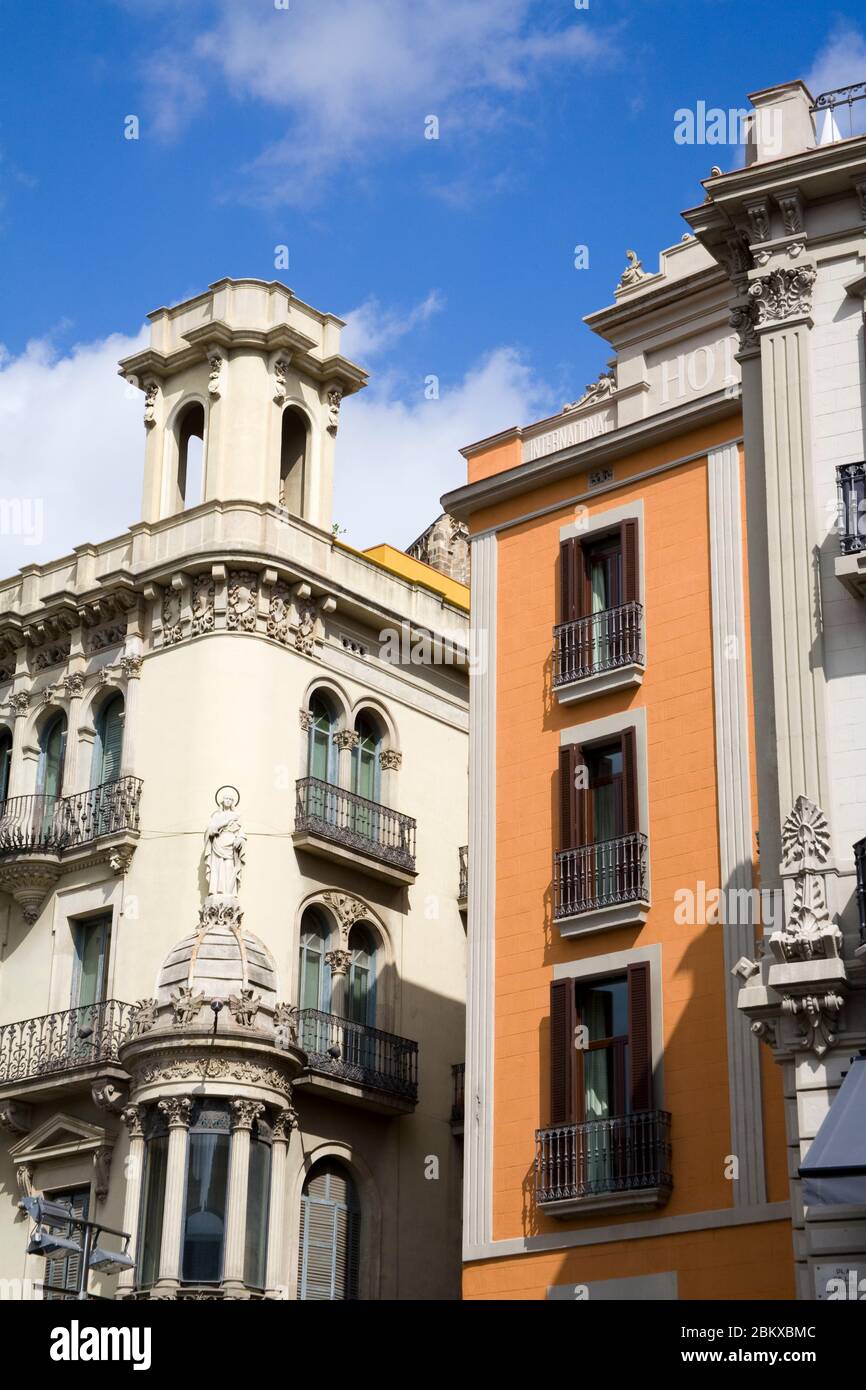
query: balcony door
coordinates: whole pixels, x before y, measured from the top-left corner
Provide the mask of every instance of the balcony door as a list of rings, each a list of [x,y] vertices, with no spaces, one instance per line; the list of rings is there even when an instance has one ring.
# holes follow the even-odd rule
[[[584,562],[588,589],[586,610],[593,618],[590,628],[588,656],[593,670],[603,670],[616,663],[617,634],[611,621],[602,616],[619,607],[622,602],[622,545],[619,530],[614,535],[586,549]]]
[[[328,824],[336,824],[338,817],[338,804],[336,795],[328,791],[326,784],[334,786],[338,784],[338,750],[333,740],[337,725],[336,717],[329,704],[322,695],[314,695],[310,702],[312,720],[309,732],[307,777],[316,781],[308,788],[306,814]]]
[[[304,1184],[300,1215],[298,1299],[306,1301],[358,1300],[361,1214],[355,1187],[349,1172],[337,1161],[326,1160],[312,1166]]]
[[[365,1070],[376,1070],[376,1054],[375,1041],[366,1030],[375,1028],[376,1010],[376,948],[372,933],[361,923],[352,928],[349,938],[350,961],[347,985],[347,1019],[359,1027],[346,1029],[345,1055],[347,1063]]]
[[[8,798],[9,792],[13,742],[11,732],[7,729],[0,732],[0,811]]]
[[[378,842],[379,818],[376,808],[381,798],[379,759],[381,740],[379,732],[370,716],[361,713],[356,720],[355,729],[359,739],[352,751],[352,791],[366,803],[375,804],[355,804],[353,808],[353,830],[364,839]]]
[[[111,833],[116,827],[115,809],[119,804],[117,783],[121,775],[125,711],[123,695],[116,693],[104,704],[96,721],[96,737],[91,774],[91,786],[93,790],[92,826],[87,829],[95,836]]]
[[[331,1008],[330,971],[325,957],[328,947],[328,928],[314,908],[306,909],[302,918],[299,951],[298,1001],[301,1010],[328,1015]],[[306,1051],[318,1054],[326,1052],[332,1041],[329,1025],[327,1021],[305,1015],[302,1020],[300,1044]]]
[[[51,839],[60,829],[58,802],[62,795],[67,736],[67,723],[65,714],[59,713],[45,726],[40,739],[40,751],[37,776],[37,793],[36,814],[43,839]]]
[[[73,922],[73,938],[75,953],[72,984],[69,1047],[70,1056],[83,1062],[92,1057],[98,1057],[101,1044],[105,1010],[102,1006],[107,998],[111,926],[111,914]]]

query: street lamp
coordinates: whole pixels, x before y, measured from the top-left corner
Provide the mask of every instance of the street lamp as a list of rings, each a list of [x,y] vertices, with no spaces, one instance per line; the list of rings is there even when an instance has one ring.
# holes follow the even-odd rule
[[[79,1300],[92,1297],[87,1288],[91,1270],[102,1273],[114,1273],[134,1268],[136,1260],[127,1252],[131,1235],[76,1216],[68,1205],[41,1197],[22,1197],[18,1206],[27,1213],[36,1226],[27,1247],[27,1253],[52,1258],[66,1254],[75,1254],[83,1256],[79,1262],[76,1295]],[[123,1241],[123,1250],[112,1250],[97,1243],[98,1238],[104,1234],[115,1236]],[[77,1240],[72,1234],[73,1226],[81,1234]],[[65,1228],[65,1234],[59,1234],[59,1229]]]

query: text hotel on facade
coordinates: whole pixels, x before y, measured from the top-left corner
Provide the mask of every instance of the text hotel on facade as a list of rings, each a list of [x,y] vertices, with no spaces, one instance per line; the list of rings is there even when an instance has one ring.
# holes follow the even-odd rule
[[[776,1299],[825,1296],[830,1271],[865,1261],[864,1209],[804,1207],[798,1170],[865,1035],[853,842],[866,832],[866,737],[862,709],[866,648],[860,561],[835,526],[836,464],[863,483],[863,274],[866,257],[866,143],[862,138],[817,148],[812,97],[797,82],[752,98],[775,113],[784,141],[772,154],[751,140],[745,170],[707,180],[707,202],[687,215],[697,234],[662,252],[658,273],[647,273],[631,251],[613,303],[586,320],[615,350],[608,370],[557,417],[467,447],[468,482],[442,504],[470,524],[473,627],[489,635],[485,669],[474,676],[470,724],[470,890],[463,1295],[468,1298]],[[757,926],[756,890],[784,886],[784,906]],[[826,630],[814,630],[816,547]]]

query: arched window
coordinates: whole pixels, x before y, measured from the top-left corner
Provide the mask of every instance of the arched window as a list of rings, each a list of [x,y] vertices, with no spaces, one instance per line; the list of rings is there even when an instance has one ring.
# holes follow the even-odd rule
[[[376,988],[376,944],[372,931],[363,924],[356,924],[351,931],[349,937],[350,963],[348,981],[347,1016],[353,1022],[370,1027],[375,1026],[376,1012],[375,1000]]]
[[[331,1003],[330,974],[325,958],[328,947],[328,933],[327,924],[315,909],[307,909],[302,918],[299,951],[298,1001],[300,1009],[311,1009],[329,1012]]]
[[[40,752],[38,768],[38,792],[46,798],[59,797],[62,793],[63,775],[66,746],[67,720],[65,714],[61,712],[47,723],[40,738]]]
[[[193,401],[180,417],[177,427],[178,461],[176,511],[196,506],[203,500],[203,459],[205,418],[203,405]]]
[[[378,725],[375,720],[369,713],[364,712],[359,714],[355,722],[355,730],[360,739],[352,751],[352,789],[355,793],[372,801],[380,801],[379,753],[382,741]]]
[[[310,711],[313,717],[309,737],[308,762],[308,776],[336,785],[338,779],[338,766],[337,749],[333,741],[333,734],[336,728],[336,716],[329,702],[321,693],[316,693],[310,701]]]
[[[303,414],[292,407],[287,407],[282,414],[279,505],[298,517],[303,515],[306,464],[308,441],[308,426]]]
[[[94,748],[91,785],[95,787],[118,780],[121,774],[121,768],[124,722],[124,697],[118,692],[103,705],[96,722],[96,740]]]
[[[11,731],[4,729],[0,733],[0,805],[5,802],[9,794],[13,740]]]
[[[337,1161],[325,1160],[312,1166],[304,1185],[301,1201],[299,1255],[298,1299],[306,1301],[358,1300],[361,1214],[354,1183],[348,1171]]]

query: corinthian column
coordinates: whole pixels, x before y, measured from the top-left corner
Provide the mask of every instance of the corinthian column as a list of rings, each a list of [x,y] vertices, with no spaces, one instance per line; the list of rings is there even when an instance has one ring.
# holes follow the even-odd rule
[[[133,1258],[137,1258],[137,1243],[145,1157],[145,1145],[142,1108],[137,1105],[129,1105],[121,1113],[121,1118],[127,1129],[129,1137],[129,1146],[125,1169],[126,1184],[124,1198],[122,1229],[131,1235],[127,1253]],[[118,1275],[117,1294],[122,1297],[134,1287],[136,1274],[135,1269],[125,1269]]]
[[[331,970],[331,1014],[343,1019],[346,1015],[347,991],[347,975],[351,959],[349,951],[344,949],[336,949],[326,953],[325,959]]]
[[[191,1097],[171,1097],[158,1102],[158,1109],[166,1119],[168,1127],[168,1144],[161,1247],[157,1289],[162,1296],[173,1297],[176,1293],[180,1278],[181,1244],[187,1160],[188,1133],[193,1105]]]
[[[266,1286],[269,1298],[285,1297],[288,1280],[287,1271],[284,1266],[287,1199],[287,1158],[292,1132],[297,1127],[297,1112],[290,1106],[279,1111],[275,1119],[273,1129],[269,1207]]]
[[[244,1264],[249,1162],[252,1125],[265,1109],[264,1104],[246,1099],[235,1099],[230,1102],[232,1121],[223,1281],[225,1292],[231,1296],[244,1296]]]

